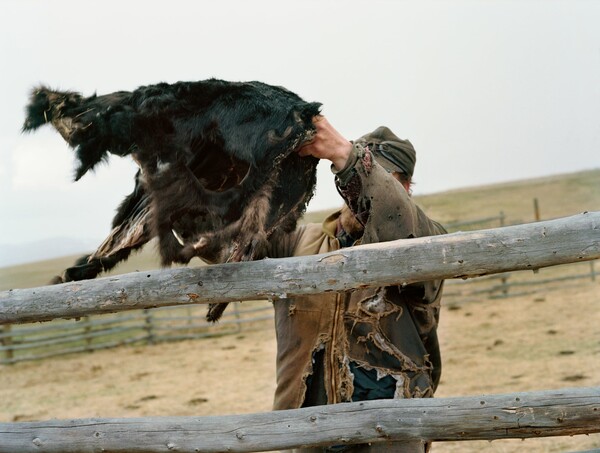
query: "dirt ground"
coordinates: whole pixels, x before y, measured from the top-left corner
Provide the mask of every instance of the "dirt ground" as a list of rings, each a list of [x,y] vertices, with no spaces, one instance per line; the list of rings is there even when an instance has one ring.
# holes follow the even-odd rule
[[[265,321],[263,329],[218,338],[138,347],[127,347],[0,367],[0,421],[20,421],[59,418],[161,416],[174,415],[217,415],[269,411],[275,384],[274,357],[276,348],[272,324]],[[475,395],[573,387],[600,386],[600,282],[587,281],[566,285],[561,289],[520,297],[493,300],[484,299],[459,305],[455,300],[448,300],[442,315],[440,334],[444,364],[443,377],[437,396]],[[576,437],[484,442],[435,443],[432,452],[550,452],[586,450],[600,447],[600,434]]]

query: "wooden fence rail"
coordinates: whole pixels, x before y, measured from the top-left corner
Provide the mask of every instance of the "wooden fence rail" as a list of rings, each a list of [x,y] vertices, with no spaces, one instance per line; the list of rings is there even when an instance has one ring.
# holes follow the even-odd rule
[[[595,433],[600,432],[600,387],[468,397],[397,399],[359,402],[246,415],[194,417],[154,417],[150,418],[55,420],[36,422],[0,423],[0,453],[76,453],[101,451],[114,453],[203,452],[247,452],[286,449],[307,446],[345,445],[367,442],[426,439],[431,441],[486,440],[517,438],[533,438]]]
[[[85,317],[81,320],[55,321],[43,324],[15,325],[0,326],[0,364],[11,364],[67,354],[77,347],[86,346],[83,350],[88,351],[100,350],[115,345],[135,343],[141,344],[202,338],[232,334],[259,328],[274,327],[263,322],[273,320],[271,305],[265,301],[235,303],[226,312],[218,324],[212,324],[205,321],[206,308],[198,305],[167,307]],[[537,275],[528,275],[521,281],[512,281],[523,276],[518,273],[506,273],[490,275],[476,279],[460,280],[448,280],[444,293],[445,304],[453,307],[475,300],[480,301],[482,296],[493,299],[512,297],[541,291],[546,292],[562,286],[566,282],[584,279],[595,280],[596,274],[593,260],[585,263],[571,264],[559,272],[553,272],[549,278],[541,278]],[[585,267],[589,268],[587,272],[580,271]]]
[[[269,259],[248,263],[234,263],[201,267],[142,272],[47,287],[9,290],[0,293],[0,324],[6,324],[48,320],[56,318],[76,318],[91,314],[195,303],[226,302],[264,298],[274,299],[297,295],[349,290],[367,286],[383,286],[446,278],[465,278],[516,270],[526,270],[600,258],[600,211],[555,220],[486,230],[365,245],[319,255],[279,259]]]
[[[533,294],[540,290],[539,287],[543,286],[542,290],[547,291],[561,283],[585,279],[595,281],[597,273],[594,260],[587,263],[573,264],[570,268],[580,270],[581,266],[585,264],[589,266],[587,271],[580,271],[575,274],[571,273],[559,276],[553,275],[548,278],[531,278],[520,281],[512,281],[514,277],[518,273],[504,273],[485,277],[475,280],[451,280],[447,282],[444,292],[444,300],[447,301],[460,297],[463,301],[472,296],[485,295],[489,298],[503,298],[521,296],[525,294]],[[522,289],[518,293],[514,289]],[[496,279],[496,283],[491,281]]]
[[[261,304],[255,308],[247,308],[247,303],[238,308],[236,303],[233,307],[235,311],[228,310],[217,325],[205,322],[205,308],[191,305],[186,308],[180,307],[165,307],[150,310],[168,310],[170,314],[162,313],[157,318],[151,311],[143,310],[132,311],[126,316],[122,313],[93,316],[86,316],[80,321],[59,321],[48,324],[34,324],[30,326],[8,325],[0,326],[0,364],[10,364],[66,354],[85,343],[85,351],[105,349],[107,345],[120,344],[117,340],[123,341],[135,339],[134,343],[150,343],[188,339],[193,339],[237,333],[243,330],[258,328],[257,322],[271,320],[273,316],[269,304]],[[498,216],[475,219],[445,225],[449,231],[456,231],[460,229],[489,228],[493,226],[504,226],[504,215],[501,211]],[[245,316],[255,311],[263,313],[254,317]],[[45,336],[41,334],[52,331]],[[490,294],[496,291],[493,287]]]
[[[458,222],[443,224],[447,231],[452,232],[463,230],[469,230],[475,227],[482,228],[487,224],[491,226],[497,222],[499,227],[505,226],[506,217],[503,212],[500,212],[498,216],[489,217]]]

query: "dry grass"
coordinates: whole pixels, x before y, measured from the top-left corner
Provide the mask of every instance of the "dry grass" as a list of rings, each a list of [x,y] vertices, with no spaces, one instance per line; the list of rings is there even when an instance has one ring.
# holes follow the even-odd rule
[[[568,387],[583,387],[600,386],[600,312],[597,308],[600,301],[600,282],[589,281],[565,285],[560,289],[521,297],[498,300],[483,299],[463,305],[457,310],[445,310],[441,321],[440,334],[444,368],[442,381],[436,396],[455,396],[553,389]],[[501,452],[534,451],[568,451],[596,447],[600,447],[600,434],[587,437],[553,438],[542,440],[453,443],[439,444],[434,451],[497,451]]]
[[[0,420],[5,421],[36,420],[54,418],[119,417],[173,415],[205,415],[245,413],[270,410],[275,383],[274,372],[274,334],[267,321],[264,330],[249,332],[241,335],[137,347],[124,347],[87,354],[77,354],[59,358],[0,367]]]
[[[276,347],[272,324],[265,321],[263,329],[234,336],[149,346],[129,347],[0,367],[0,421],[17,421],[61,418],[162,416],[175,415],[218,415],[270,411],[275,382],[274,360]],[[473,395],[600,385],[600,282],[587,281],[577,285],[534,295],[500,300],[480,299],[443,312],[440,328],[440,338],[444,360],[443,377],[437,396]],[[573,451],[600,447],[600,434],[588,436],[513,441],[437,443],[433,452],[468,452]]]
[[[600,169],[565,175],[559,175],[525,181],[498,184],[475,188],[467,188],[435,194],[416,197],[417,201],[431,217],[443,223],[461,222],[476,218],[495,216],[501,211],[506,215],[507,224],[525,223],[535,221],[533,200],[537,199],[539,204],[541,219],[549,219],[576,214],[586,211],[600,211]]]

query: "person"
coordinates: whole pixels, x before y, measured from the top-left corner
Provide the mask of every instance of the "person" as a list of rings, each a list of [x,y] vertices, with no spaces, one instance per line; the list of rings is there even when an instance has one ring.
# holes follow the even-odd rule
[[[437,330],[443,281],[430,281],[411,285],[361,289],[344,293],[325,293],[279,300],[274,303],[277,347],[277,383],[274,401],[275,410],[366,400],[392,398],[432,397],[440,380],[441,366]],[[314,139],[299,150],[301,156],[312,156],[331,161],[337,187],[345,202],[344,208],[330,216],[322,224],[305,224],[270,245],[269,257],[303,256],[328,252],[355,245],[443,234],[445,228],[426,216],[411,198],[411,180],[416,160],[415,150],[409,141],[399,139],[388,127],[381,127],[353,142],[347,140],[321,115],[314,120],[317,131]],[[361,452],[392,451],[404,452],[425,451],[426,444],[420,441],[410,442],[389,442],[298,450],[303,452],[337,451]]]

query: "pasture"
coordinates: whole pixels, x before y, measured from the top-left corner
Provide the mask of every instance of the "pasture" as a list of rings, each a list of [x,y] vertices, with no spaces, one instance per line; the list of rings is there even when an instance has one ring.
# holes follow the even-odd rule
[[[272,324],[266,320],[259,329],[223,337],[146,346],[135,346],[0,367],[0,421],[42,420],[52,418],[161,416],[170,415],[212,415],[266,411],[270,409],[274,387],[274,357],[275,345]],[[441,317],[440,335],[444,364],[443,378],[437,396],[457,396],[600,385],[600,314],[598,310],[600,279],[547,285],[532,294],[502,299],[471,298],[467,301],[449,297]],[[508,224],[532,221],[532,199],[539,198],[543,219],[573,214],[586,210],[600,210],[600,170],[484,188],[469,189],[419,198],[419,202],[431,216],[447,223],[505,213]],[[573,451],[600,447],[600,435],[518,441],[437,443],[432,451]],[[63,267],[63,263],[48,262],[0,270],[2,289],[40,285]],[[572,271],[573,265],[540,270],[537,274],[526,272],[518,274],[524,279],[559,277]],[[156,267],[146,252],[127,265],[136,269]]]

